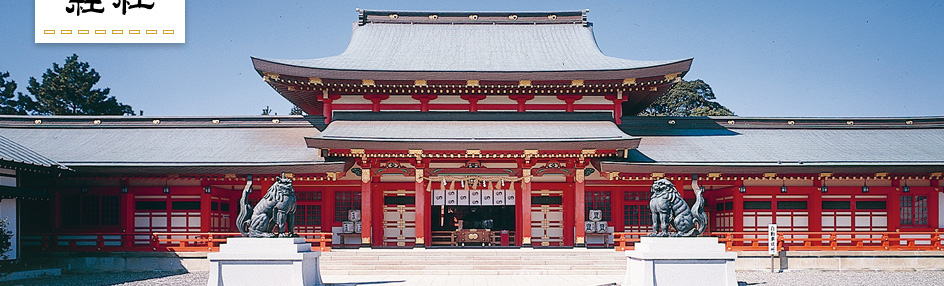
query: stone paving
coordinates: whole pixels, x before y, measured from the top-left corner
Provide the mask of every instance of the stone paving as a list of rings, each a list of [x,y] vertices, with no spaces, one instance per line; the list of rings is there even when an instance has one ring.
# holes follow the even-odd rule
[[[325,275],[323,278],[327,285],[338,286],[374,286],[437,285],[457,286],[472,285],[479,286],[502,285],[548,286],[559,285],[620,285],[624,277],[616,275],[548,275],[541,276],[521,275],[405,275],[383,274],[381,275]],[[738,271],[739,285],[761,285],[765,286],[796,285],[810,286],[825,285],[944,285],[944,271],[913,271],[909,272],[869,271],[790,271],[782,273],[772,273],[760,271]],[[202,272],[184,273],[180,274],[155,272],[119,272],[75,275],[6,282],[0,283],[1,286],[14,285],[32,286],[37,285],[205,285],[208,273]],[[695,281],[690,285],[699,285]]]

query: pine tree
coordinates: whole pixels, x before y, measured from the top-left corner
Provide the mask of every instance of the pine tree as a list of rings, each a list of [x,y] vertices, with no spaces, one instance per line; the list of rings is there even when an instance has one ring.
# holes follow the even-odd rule
[[[9,72],[0,72],[0,114],[9,115],[27,115],[26,108],[23,103],[24,94],[15,92],[17,88],[16,82],[12,79],[8,81],[5,79],[10,76]],[[28,97],[26,102],[30,102]],[[18,95],[18,98],[14,97]]]
[[[110,88],[101,89],[92,87],[102,78],[87,62],[79,62],[78,55],[74,54],[66,59],[65,64],[61,66],[56,63],[42,75],[41,83],[31,76],[27,89],[35,99],[34,103],[27,102],[21,103],[27,106],[32,106],[29,110],[32,114],[56,115],[133,115],[133,107],[118,102],[114,96],[108,96]],[[24,99],[32,100],[26,96]]]
[[[714,101],[716,98],[710,86],[702,80],[698,79],[693,81],[682,81],[677,83],[669,90],[638,115],[643,116],[732,116],[735,114],[719,103]]]

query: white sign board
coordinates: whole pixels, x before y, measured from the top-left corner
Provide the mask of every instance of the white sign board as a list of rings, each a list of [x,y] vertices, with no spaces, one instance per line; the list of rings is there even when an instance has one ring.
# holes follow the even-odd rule
[[[458,190],[458,202],[457,204],[461,206],[466,206],[470,205],[470,191],[468,190]]]
[[[489,206],[493,205],[493,197],[494,193],[493,190],[482,190],[482,199],[481,204],[484,206]]]
[[[503,190],[495,190],[493,194],[493,205],[499,205],[497,206],[505,205],[505,191]]]
[[[445,205],[446,200],[445,197],[445,190],[434,190],[433,192],[433,196],[432,205],[439,206]]]
[[[67,0],[35,0],[35,22],[34,27],[35,43],[185,43],[185,0],[132,0],[110,1]]]
[[[768,253],[772,256],[778,255],[777,238],[778,237],[777,230],[777,224],[768,224]]]
[[[481,201],[482,195],[480,190],[471,190],[470,193],[470,205],[477,206],[482,205]]]
[[[458,194],[457,196],[458,191],[456,190],[447,190],[445,199],[446,199],[445,205],[449,205],[451,206],[458,205]]]

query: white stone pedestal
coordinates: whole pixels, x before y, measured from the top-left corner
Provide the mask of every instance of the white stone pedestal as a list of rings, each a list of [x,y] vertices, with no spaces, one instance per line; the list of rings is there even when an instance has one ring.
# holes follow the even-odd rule
[[[320,272],[319,259],[321,253],[311,251],[311,245],[305,242],[305,238],[251,238],[237,237],[227,239],[226,243],[221,245],[219,253],[209,253],[207,257],[210,263],[210,271],[207,286],[240,285],[285,285],[302,286],[323,285]]]
[[[627,261],[627,273],[623,286],[678,285],[738,285],[735,275],[735,267],[734,263],[737,256],[736,252],[726,252],[723,244],[719,244],[717,238],[713,237],[643,237],[640,243],[635,243],[635,250],[626,251]]]

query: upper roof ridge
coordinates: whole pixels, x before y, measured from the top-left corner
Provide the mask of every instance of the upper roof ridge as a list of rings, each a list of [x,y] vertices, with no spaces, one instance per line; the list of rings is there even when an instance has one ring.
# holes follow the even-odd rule
[[[358,25],[375,24],[443,24],[447,25],[456,24],[488,24],[492,25],[501,24],[578,24],[588,26],[587,15],[590,9],[571,11],[469,11],[465,12],[459,11],[401,11],[356,9],[359,15]]]

